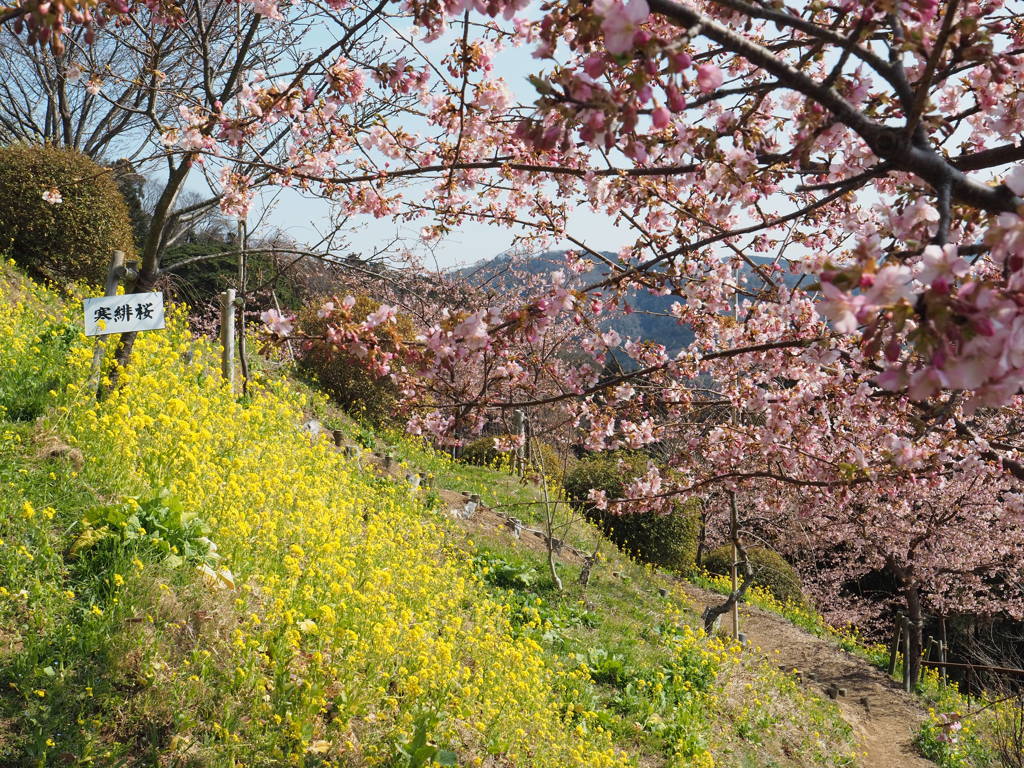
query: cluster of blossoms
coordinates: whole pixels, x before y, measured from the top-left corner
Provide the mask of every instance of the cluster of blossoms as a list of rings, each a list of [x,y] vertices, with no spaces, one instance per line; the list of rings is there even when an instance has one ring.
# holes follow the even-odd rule
[[[351,213],[440,217],[423,232],[434,238],[467,217],[484,215],[498,222],[519,218],[524,210],[564,226],[565,207],[527,191],[536,181],[553,181],[564,195],[623,219],[639,229],[638,245],[621,259],[605,290],[614,293],[631,285],[695,300],[687,284],[729,257],[710,245],[728,242],[756,256],[792,245],[785,223],[795,219],[808,268],[817,271],[824,300],[819,306],[838,334],[860,335],[865,364],[883,366],[880,385],[923,400],[948,389],[972,391],[977,405],[1004,404],[1020,387],[1014,278],[1019,226],[1019,169],[987,193],[950,163],[924,178],[934,187],[946,183],[950,193],[932,205],[907,176],[928,161],[927,141],[915,137],[909,161],[905,144],[887,138],[891,121],[910,120],[923,132],[926,124],[907,101],[899,78],[933,76],[936,53],[946,46],[951,67],[966,45],[982,46],[993,55],[990,69],[976,65],[979,77],[996,77],[995,87],[981,94],[966,76],[931,82],[933,101],[949,109],[974,98],[995,109],[1016,92],[1010,76],[1022,63],[1009,49],[1018,33],[999,23],[994,2],[971,11],[993,20],[975,30],[961,15],[937,19],[934,4],[914,4],[904,23],[917,25],[919,69],[897,73],[869,46],[855,46],[849,71],[772,53],[749,28],[772,25],[796,30],[801,45],[832,41],[821,19],[789,13],[743,9],[652,7],[646,0],[612,1],[549,12],[534,23],[519,19],[520,2],[467,8],[411,1],[403,6],[433,40],[442,38],[449,18],[470,10],[512,20],[505,30],[494,24],[479,39],[455,39],[447,71],[472,87],[451,89],[408,51],[374,67],[372,80],[386,93],[414,98],[440,133],[412,132],[399,121],[380,121],[356,141],[343,130],[342,108],[366,96],[367,77],[352,63],[339,59],[324,70],[328,96],[306,85],[253,81],[239,100],[238,112],[190,116],[188,126],[216,125],[230,145],[268,125],[286,121],[292,125],[291,166],[278,176],[283,183],[318,183]],[[539,97],[531,115],[510,120],[511,94],[493,75],[495,49],[509,41],[533,46],[535,56],[559,62],[549,76],[533,78]],[[994,139],[1013,136],[1019,121],[1009,115],[993,121],[972,114],[954,119]],[[387,189],[392,180],[434,172],[440,181],[416,202]],[[970,217],[950,230],[950,207],[961,203],[1000,215],[996,223]],[[594,165],[594,151],[618,151],[634,165],[607,174]],[[900,97],[884,115],[868,116],[862,108],[888,87]],[[229,211],[243,210],[237,201],[252,176],[234,175],[225,182]],[[881,6],[863,5],[860,24],[882,28],[891,22]],[[872,183],[884,202],[871,208],[855,205],[858,190]],[[802,216],[765,213],[785,197],[808,211]],[[211,150],[209,139],[189,139],[187,128],[177,139],[184,150]],[[979,262],[957,254],[980,239],[989,254]],[[896,259],[886,237],[895,238],[909,250]],[[488,348],[477,327],[466,347]],[[497,328],[519,319],[489,317]],[[976,137],[970,160],[985,151]],[[371,154],[352,160],[355,147]]]

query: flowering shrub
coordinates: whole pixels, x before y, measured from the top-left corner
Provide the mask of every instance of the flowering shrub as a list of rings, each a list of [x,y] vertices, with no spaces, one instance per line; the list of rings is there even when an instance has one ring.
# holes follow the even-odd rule
[[[84,452],[85,463],[76,481],[112,502],[116,520],[104,514],[103,523],[118,525],[128,499],[154,499],[148,520],[200,515],[210,544],[184,559],[183,545],[206,537],[190,534],[137,558],[139,573],[165,573],[150,599],[143,588],[126,590],[125,560],[84,545],[72,557],[75,573],[90,569],[89,583],[103,582],[85,607],[65,596],[81,633],[100,643],[115,617],[150,628],[138,684],[198,715],[168,713],[170,736],[149,743],[170,760],[201,757],[212,766],[259,760],[298,765],[392,765],[408,757],[408,745],[436,747],[435,759],[452,753],[466,766],[492,759],[521,766],[626,766],[592,712],[577,713],[569,723],[557,695],[562,675],[546,661],[535,641],[512,633],[506,606],[484,596],[467,554],[453,548],[443,528],[402,490],[364,474],[324,441],[313,442],[298,429],[303,417],[299,398],[282,382],[252,382],[249,396],[240,402],[218,377],[209,348],[189,338],[180,312],[164,330],[139,337],[133,365],[123,373],[117,390],[97,404],[87,384],[92,347],[77,335],[67,356],[71,382],[60,395],[49,422]],[[87,744],[130,743],[101,717],[76,716],[80,725],[39,734],[39,751],[85,753]],[[214,612],[208,605],[180,622],[161,620],[160,605],[181,599],[178,589],[205,592],[230,614],[219,640],[194,629]],[[0,547],[5,562],[17,555],[16,540],[33,558],[49,551],[54,568],[63,569],[59,541],[33,553],[34,539],[54,515],[32,515],[36,530],[20,529]],[[173,625],[196,632],[189,654],[159,653],[155,638]],[[47,667],[62,679],[62,701],[86,702],[92,694],[47,661]],[[12,328],[29,337],[52,320],[36,317],[37,328],[14,306],[6,315],[16,318]],[[21,658],[25,679],[48,679],[34,658]],[[77,539],[85,525],[71,512],[56,518]],[[54,629],[37,626],[40,637],[52,647]],[[26,377],[31,355],[14,358]],[[155,533],[138,517],[137,536]]]
[[[960,692],[956,683],[947,683],[942,680],[937,669],[926,668],[919,689],[929,703],[928,716],[918,731],[915,742],[922,753],[943,768],[979,768],[1004,764],[996,755],[1001,739],[1001,724],[1019,703],[1012,698],[1005,699],[981,697],[971,701]]]
[[[399,390],[389,377],[371,372],[357,356],[341,348],[341,340],[335,341],[325,334],[329,326],[314,300],[299,313],[298,324],[300,331],[311,338],[303,343],[299,363],[300,369],[336,402],[352,415],[377,424],[395,421],[399,400]],[[405,315],[396,315],[393,322],[378,327],[376,339],[383,344],[393,335],[402,340],[411,339],[414,335],[413,322]],[[381,304],[361,294],[352,300],[351,312],[354,321],[363,322],[382,309]]]

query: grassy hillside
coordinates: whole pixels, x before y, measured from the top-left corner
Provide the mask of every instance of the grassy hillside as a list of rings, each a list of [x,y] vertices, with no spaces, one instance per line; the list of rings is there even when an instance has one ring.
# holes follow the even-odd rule
[[[614,555],[584,591],[566,565],[567,590],[555,594],[540,575],[540,557],[496,535],[467,537],[451,523],[435,492],[412,493],[407,484],[382,477],[298,429],[310,407],[308,396],[283,379],[257,381],[245,399],[229,393],[218,377],[214,352],[188,335],[179,316],[166,331],[141,335],[132,365],[113,394],[97,404],[88,378],[93,345],[79,333],[76,306],[4,269],[0,282],[0,332],[8,342],[0,356],[0,765],[362,766],[587,766],[825,766],[854,764],[849,731],[830,704],[801,691],[791,676],[699,632],[683,595],[649,571]],[[421,447],[408,445],[409,458],[435,461],[438,478],[457,483],[459,470]],[[532,498],[505,475],[506,502]],[[495,489],[484,469],[472,468],[466,479]],[[592,532],[579,525],[572,536],[592,543]]]

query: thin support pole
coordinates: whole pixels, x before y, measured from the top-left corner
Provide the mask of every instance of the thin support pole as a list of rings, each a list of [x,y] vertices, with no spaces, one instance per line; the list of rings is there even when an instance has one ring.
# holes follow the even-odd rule
[[[902,679],[904,691],[908,693],[912,690],[912,684],[910,672],[911,666],[911,655],[910,651],[911,645],[911,623],[909,617],[903,615],[901,618],[903,642],[904,653],[903,658],[903,677]]]
[[[247,227],[244,219],[239,218],[237,223],[239,252],[238,271],[238,304],[239,308],[238,315],[238,348],[240,368],[242,379],[242,394],[246,395],[249,376],[249,371],[245,327],[245,319],[247,284]]]
[[[925,644],[925,649],[923,655],[923,662],[920,666],[918,678],[919,683],[923,683],[925,678],[925,671],[927,666],[927,662],[937,660],[940,654],[940,642],[930,635]],[[933,649],[935,658],[933,660]]]
[[[104,296],[112,296],[116,295],[120,281],[124,274],[125,258],[125,252],[121,250],[113,250],[104,285]],[[106,345],[106,336],[99,336],[96,341],[90,371],[90,386],[94,393],[98,395],[102,362]]]
[[[515,473],[521,476],[526,475],[526,463],[529,450],[526,435],[526,415],[524,410],[520,409],[513,410],[513,427],[518,442],[514,452],[514,461],[515,465],[513,469]]]
[[[220,294],[221,310],[222,376],[233,388],[234,380],[235,340],[235,303],[236,293],[235,289],[230,289]]]
[[[738,568],[738,561],[739,551],[738,542],[739,532],[738,515],[735,492],[730,491],[730,526],[732,561],[730,572],[732,594],[737,594],[739,589]],[[738,641],[740,632],[739,623],[739,601],[737,598],[732,605],[733,639]]]
[[[939,659],[943,664],[941,672],[942,679],[944,683],[948,681],[948,673],[945,665],[948,661],[948,650],[946,620],[944,615],[939,617]]]
[[[902,623],[902,613],[897,613],[894,623],[893,635],[890,646],[890,651],[889,662],[887,672],[890,677],[894,677],[897,664],[897,659],[899,652],[901,643]]]

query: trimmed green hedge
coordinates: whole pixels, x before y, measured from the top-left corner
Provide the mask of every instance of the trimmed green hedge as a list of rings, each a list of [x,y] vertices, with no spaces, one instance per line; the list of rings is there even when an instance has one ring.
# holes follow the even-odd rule
[[[32,276],[59,282],[80,280],[102,285],[113,250],[123,250],[130,259],[134,254],[133,229],[127,206],[112,172],[75,150],[60,147],[19,144],[0,149],[0,251],[5,251]],[[59,193],[61,202],[49,202],[42,197],[52,189]]]
[[[646,472],[649,457],[624,451],[581,459],[565,476],[564,485],[568,496],[619,548],[641,560],[681,573],[686,573],[694,569],[699,529],[699,515],[696,503],[678,503],[672,513],[636,513],[619,515],[596,509],[586,501],[591,489],[603,490],[609,498],[620,497],[626,484]]]
[[[754,572],[754,584],[768,590],[781,602],[803,603],[804,599],[802,582],[796,570],[777,552],[763,547],[748,547],[747,552],[748,558]],[[727,544],[716,548],[705,556],[703,565],[709,572],[717,574],[729,574],[732,561],[731,545]]]

